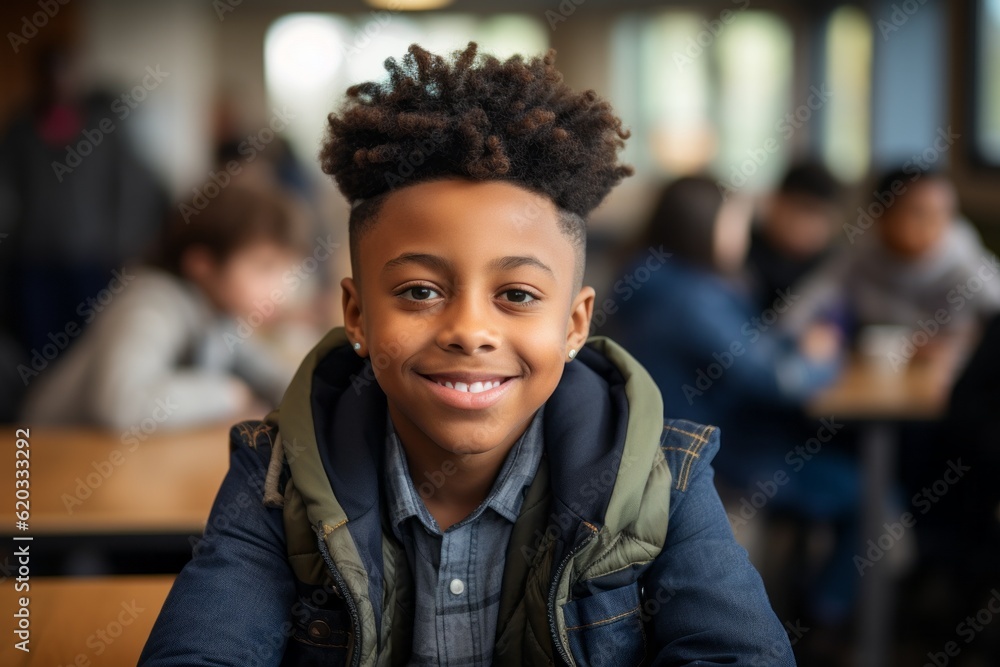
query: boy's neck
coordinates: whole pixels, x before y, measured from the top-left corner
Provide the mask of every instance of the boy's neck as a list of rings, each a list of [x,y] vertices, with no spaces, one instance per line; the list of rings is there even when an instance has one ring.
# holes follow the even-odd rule
[[[410,477],[422,500],[442,531],[464,519],[479,507],[487,497],[510,451],[530,425],[530,420],[512,434],[502,443],[487,451],[473,454],[458,454],[444,449],[410,424],[393,421],[393,425],[405,453]]]

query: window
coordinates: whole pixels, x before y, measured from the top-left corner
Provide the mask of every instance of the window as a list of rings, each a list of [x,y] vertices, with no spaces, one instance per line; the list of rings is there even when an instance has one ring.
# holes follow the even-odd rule
[[[1000,166],[1000,0],[980,0],[978,7],[976,45],[976,67],[974,119],[973,121],[975,150],[979,159],[985,163],[994,166]]]
[[[846,182],[858,181],[866,175],[870,161],[870,127],[872,35],[871,21],[861,9],[844,5],[833,12],[827,25],[826,48],[826,82],[835,94],[830,98],[823,129],[822,146],[823,159],[834,174]]]
[[[611,97],[627,123],[643,141],[631,142],[626,157],[642,171],[668,176],[710,170],[733,189],[758,189],[774,182],[785,168],[792,146],[781,125],[792,101],[793,36],[787,21],[774,12],[746,9],[746,3],[734,2],[715,14],[683,9],[669,9],[650,15],[631,15],[618,21],[613,37],[615,84]]]

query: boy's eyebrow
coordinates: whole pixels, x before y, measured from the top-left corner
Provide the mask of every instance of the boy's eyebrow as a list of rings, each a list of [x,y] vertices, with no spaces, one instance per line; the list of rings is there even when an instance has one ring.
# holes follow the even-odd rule
[[[446,259],[439,256],[425,253],[404,253],[386,262],[382,272],[412,263],[423,265],[443,273],[449,273],[455,271],[452,263]],[[551,275],[555,275],[550,267],[534,256],[527,255],[523,256],[504,256],[490,261],[489,266],[492,270],[499,271],[512,270],[524,266],[531,266],[545,271]]]
[[[531,266],[545,271],[551,275],[555,275],[550,267],[534,256],[527,255],[525,256],[507,256],[495,259],[490,262],[490,267],[497,271],[512,270],[524,266]]]
[[[384,263],[383,272],[395,268],[412,263],[420,264],[443,273],[453,272],[453,267],[452,263],[441,257],[425,253],[404,253]]]

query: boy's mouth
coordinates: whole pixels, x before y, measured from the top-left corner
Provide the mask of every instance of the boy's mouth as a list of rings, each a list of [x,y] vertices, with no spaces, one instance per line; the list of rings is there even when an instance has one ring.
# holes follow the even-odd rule
[[[453,407],[467,409],[478,409],[488,407],[496,403],[507,390],[513,377],[499,374],[487,373],[457,373],[425,374],[418,374],[426,380],[439,398]]]
[[[442,374],[423,376],[441,386],[458,391],[476,394],[498,387],[510,377],[495,375]]]

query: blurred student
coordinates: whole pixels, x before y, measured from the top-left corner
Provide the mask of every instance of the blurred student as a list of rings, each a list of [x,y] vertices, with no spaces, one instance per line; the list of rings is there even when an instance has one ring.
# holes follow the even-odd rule
[[[844,226],[850,245],[811,278],[801,291],[802,302],[789,319],[793,327],[802,326],[818,313],[839,301],[848,308],[856,332],[875,325],[893,325],[910,333],[898,335],[885,346],[885,353],[894,366],[955,347],[968,346],[980,323],[1000,310],[1000,268],[993,253],[984,248],[975,229],[959,215],[955,190],[948,177],[933,171],[915,171],[913,167],[889,171],[880,179],[869,204],[859,209],[858,219]]]
[[[831,327],[815,325],[799,341],[777,333],[776,323],[793,305],[786,289],[775,296],[765,310],[758,310],[734,285],[733,278],[743,264],[747,251],[750,212],[737,198],[724,203],[714,181],[700,177],[686,177],[665,187],[648,224],[641,255],[625,272],[630,276],[648,268],[649,279],[619,304],[620,310],[613,318],[614,337],[648,369],[662,392],[665,413],[719,426],[727,441],[715,460],[718,477],[731,491],[750,493],[774,485],[769,510],[786,509],[803,517],[831,522],[839,534],[837,549],[816,585],[810,609],[812,619],[832,624],[844,619],[850,609],[855,572],[850,559],[856,536],[856,515],[860,494],[859,477],[852,459],[830,448],[808,461],[790,455],[818,431],[827,442],[840,428],[834,423],[806,424],[798,408],[808,397],[835,377],[839,360],[839,333]],[[734,509],[736,529],[757,515],[740,515],[744,508]],[[654,268],[650,258],[665,252],[671,254]],[[773,482],[778,471],[786,473],[781,486]]]
[[[126,130],[132,119],[123,116],[134,112],[110,94],[85,90],[76,51],[62,46],[42,51],[37,64],[38,89],[30,106],[17,116],[0,139],[0,235],[0,265],[0,282],[4,288],[0,298],[0,329],[6,330],[27,357],[51,342],[50,337],[78,318],[76,308],[89,297],[107,287],[114,271],[135,260],[162,229],[169,201],[161,183],[139,157]]]
[[[620,310],[613,319],[614,334],[650,371],[662,389],[666,412],[722,426],[741,424],[728,435],[738,441],[754,426],[741,423],[745,416],[755,414],[760,407],[795,406],[831,379],[837,368],[837,337],[833,330],[817,327],[800,341],[777,336],[775,322],[793,305],[786,289],[773,295],[765,311],[756,308],[736,286],[735,278],[746,257],[749,235],[749,209],[745,203],[734,199],[724,203],[715,183],[703,177],[686,177],[669,184],[661,193],[642,242],[643,253],[625,273],[631,274],[649,265],[648,256],[654,251],[670,254],[649,273],[650,279],[620,304]]]
[[[746,272],[755,302],[760,309],[768,307],[779,291],[791,289],[829,258],[834,235],[839,229],[838,223],[842,214],[842,184],[820,163],[800,163],[789,169],[777,189],[768,200],[766,208],[751,233],[751,243],[746,266]]]
[[[257,328],[279,311],[287,289],[285,281],[301,246],[297,210],[280,194],[230,184],[199,210],[192,201],[182,206],[169,224],[155,259],[150,265],[122,271],[109,305],[95,304],[91,322],[79,341],[54,367],[43,370],[32,384],[22,417],[30,423],[91,423],[123,430],[151,418],[162,428],[179,428],[255,415],[260,416],[279,401],[295,369],[256,341]]]

